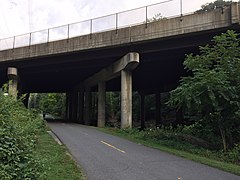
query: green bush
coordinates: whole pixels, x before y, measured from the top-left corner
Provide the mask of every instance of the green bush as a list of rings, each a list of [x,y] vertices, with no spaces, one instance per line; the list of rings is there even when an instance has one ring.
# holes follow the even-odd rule
[[[227,154],[229,154],[229,158],[233,160],[233,162],[240,164],[240,144],[235,144],[234,148]]]
[[[0,179],[15,179],[13,180],[22,179],[36,179],[44,174],[41,171],[42,166],[41,162],[34,154],[35,146],[37,141],[38,133],[45,128],[43,121],[39,118],[37,114],[29,111],[25,108],[20,100],[18,101],[13,98],[9,96],[4,96],[3,91],[4,90],[0,90]]]
[[[218,150],[222,148],[221,140],[218,135],[217,137],[216,134],[218,134],[218,130],[216,126],[216,128],[212,128],[215,127],[209,123],[212,123],[208,121],[200,120],[189,126],[184,126],[181,130],[180,132],[184,134],[190,135],[195,137],[200,138],[210,143],[211,145],[211,149],[215,149]]]
[[[171,96],[168,104],[174,106],[178,109],[182,108],[188,115],[197,117],[197,120],[204,120],[207,125],[209,130],[211,129],[215,136],[218,136],[222,143],[222,149],[226,151],[232,148],[234,144],[240,142],[234,136],[238,137],[236,129],[239,127],[240,111],[240,55],[240,39],[238,34],[231,30],[229,30],[225,33],[214,37],[211,44],[199,48],[199,55],[191,54],[187,55],[185,60],[183,63],[184,67],[191,75],[181,78],[179,86],[170,92]]]
[[[221,152],[220,154],[221,158],[229,162],[235,163],[236,164],[240,164],[240,144],[235,144],[234,148],[226,152]]]
[[[170,130],[166,130],[159,128],[148,128],[143,131],[141,131],[138,129],[116,129],[118,128],[112,129],[131,138],[138,139],[136,140],[141,140],[158,144],[180,150],[203,156],[208,158],[215,159],[220,161],[233,163],[239,165],[240,163],[240,144],[235,144],[234,148],[225,152],[224,150],[213,150],[212,144],[200,138],[193,135],[195,132],[197,135],[198,128],[194,129],[194,127],[189,128],[191,129],[184,128],[183,130],[184,131],[174,132]]]

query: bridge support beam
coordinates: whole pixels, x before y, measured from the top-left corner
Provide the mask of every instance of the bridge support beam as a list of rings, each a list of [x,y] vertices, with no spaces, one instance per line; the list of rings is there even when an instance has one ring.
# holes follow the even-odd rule
[[[85,108],[84,117],[84,121],[85,125],[89,125],[91,124],[90,120],[90,116],[91,110],[90,111],[91,107],[91,96],[90,87],[87,87],[85,91],[85,100],[84,104],[85,104],[84,110]]]
[[[17,68],[13,67],[8,67],[8,69],[7,73],[9,81],[9,85],[7,86],[9,86],[8,91],[9,95],[15,98],[17,98],[18,90],[18,72]]]
[[[71,114],[71,121],[73,122],[77,122],[77,116],[78,102],[78,92],[77,91],[73,91],[72,93],[71,91],[71,103],[72,107]]]
[[[65,112],[66,117],[65,117],[68,121],[70,118],[70,102],[69,97],[70,99],[69,94],[70,93],[66,93],[66,114]]]
[[[77,122],[81,124],[85,123],[84,122],[84,118],[83,120],[84,114],[83,116],[84,108],[84,90],[82,87],[78,93],[78,100],[77,115]]]
[[[127,71],[123,70],[121,72],[121,128],[132,128],[132,75],[131,71]]]
[[[111,65],[103,69],[86,80],[84,82],[84,86],[86,87],[90,87],[94,86],[99,85],[99,90],[100,90],[99,94],[104,94],[104,85],[100,82],[105,82],[114,78],[121,76],[121,128],[131,128],[132,126],[132,71],[138,66],[139,62],[139,54],[135,52],[132,52],[127,54],[119,60],[114,63]],[[105,117],[104,113],[102,112],[106,113],[103,110],[105,106],[105,101],[101,100],[101,98],[103,97],[99,95],[100,102],[98,104],[98,110],[100,110],[100,112],[98,112],[98,118],[99,126],[103,126],[103,117]],[[86,114],[85,120],[87,120],[90,113],[91,112],[88,112],[89,107],[88,102],[88,96],[86,92],[85,101],[85,116]]]
[[[98,115],[97,126],[100,127],[104,127],[105,125],[105,112],[106,96],[106,83],[104,82],[99,82],[98,85]]]
[[[67,93],[66,94],[66,117],[68,121],[72,122],[76,122],[77,120],[77,116],[78,100],[77,102],[78,98],[78,92],[74,91],[72,91]]]

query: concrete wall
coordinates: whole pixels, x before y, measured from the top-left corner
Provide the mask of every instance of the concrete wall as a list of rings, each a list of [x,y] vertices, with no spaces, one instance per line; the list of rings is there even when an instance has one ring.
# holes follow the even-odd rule
[[[4,61],[15,60],[20,60],[24,58],[30,58],[40,56],[45,56],[54,54],[72,52],[76,51],[89,49],[94,48],[99,48],[137,42],[147,40],[185,34],[186,33],[200,32],[205,30],[209,30],[219,28],[229,27],[234,24],[240,24],[240,7],[237,3],[233,3],[231,7],[225,7],[223,10],[219,9],[213,11],[190,14],[182,17],[178,17],[170,19],[165,19],[157,22],[149,23],[146,28],[146,24],[139,25],[115,30],[87,35],[82,36],[69,39],[52,42],[13,49],[10,50],[0,51],[0,63]]]

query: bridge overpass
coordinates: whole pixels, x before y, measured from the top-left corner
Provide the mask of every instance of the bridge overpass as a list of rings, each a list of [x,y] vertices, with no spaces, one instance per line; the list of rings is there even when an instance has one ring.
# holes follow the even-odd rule
[[[230,29],[240,32],[240,5],[232,2],[231,6],[227,6],[221,9],[217,9],[212,11],[195,13],[171,18],[165,18],[152,22],[146,22],[133,26],[101,32],[50,42],[9,49],[0,51],[0,85],[6,83],[9,79],[13,79],[10,89],[17,89],[22,93],[61,92],[66,92],[68,95],[68,109],[67,111],[68,119],[81,123],[90,124],[89,113],[90,91],[99,91],[98,118],[98,125],[103,126],[105,122],[105,92],[114,90],[121,91],[121,114],[122,128],[131,127],[132,123],[131,112],[132,107],[131,98],[132,89],[138,91],[143,95],[153,93],[157,94],[173,89],[178,83],[180,77],[186,74],[182,64],[186,53],[198,53],[198,46],[210,43],[213,36],[217,35]]]

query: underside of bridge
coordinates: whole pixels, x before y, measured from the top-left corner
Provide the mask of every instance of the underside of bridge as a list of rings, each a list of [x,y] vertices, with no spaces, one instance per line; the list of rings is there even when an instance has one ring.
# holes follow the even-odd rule
[[[198,46],[210,43],[213,36],[226,31],[226,29],[220,29],[222,30],[212,32],[210,31],[194,34],[186,34],[183,36],[170,37],[162,39],[157,39],[150,41],[145,41],[134,44],[125,44],[120,46],[91,49],[72,53],[68,53],[49,56],[44,56],[35,58],[30,61],[24,59],[17,61],[13,61],[2,63],[0,67],[1,85],[7,82],[7,68],[12,66],[17,68],[19,75],[23,93],[63,92],[71,91],[75,86],[97,72],[118,60],[129,52],[138,52],[140,56],[140,62],[138,67],[133,72],[133,90],[143,90],[150,93],[156,90],[167,91],[173,88],[177,84],[180,77],[186,74],[182,64],[186,54],[193,53],[198,53]],[[107,90],[120,90],[120,78],[116,78],[107,82]]]
[[[15,67],[17,70],[17,74],[20,93],[37,93],[64,92],[68,94],[68,106],[67,111],[68,119],[76,121],[80,123],[90,124],[88,117],[89,112],[87,106],[90,91],[98,91],[101,95],[99,99],[104,97],[105,91],[121,91],[124,98],[128,99],[126,102],[122,100],[122,113],[126,112],[129,117],[131,106],[131,94],[129,94],[131,90],[140,92],[142,98],[147,94],[156,94],[169,91],[175,88],[178,84],[181,76],[185,76],[189,73],[184,68],[182,64],[186,55],[191,53],[195,54],[199,52],[199,46],[209,44],[214,36],[226,31],[230,28],[239,32],[239,23],[230,27],[224,28],[216,28],[212,30],[206,30],[169,36],[142,41],[138,41],[134,42],[111,46],[107,46],[76,51],[36,57],[1,62],[0,69],[0,85],[6,83],[8,79],[12,79],[7,75],[8,67]],[[89,86],[85,84],[86,80],[108,67],[115,68],[115,63],[128,54],[134,52],[139,55],[139,62],[137,67],[132,69],[130,73],[121,70],[118,75],[108,79],[102,79],[98,82]],[[100,101],[98,112],[99,126],[103,126],[105,117],[104,110],[105,106],[103,100]],[[127,116],[123,116],[124,119],[122,127],[126,127],[131,126],[131,120]],[[127,82],[131,82],[131,86],[122,86]],[[124,88],[128,89],[125,93]]]

